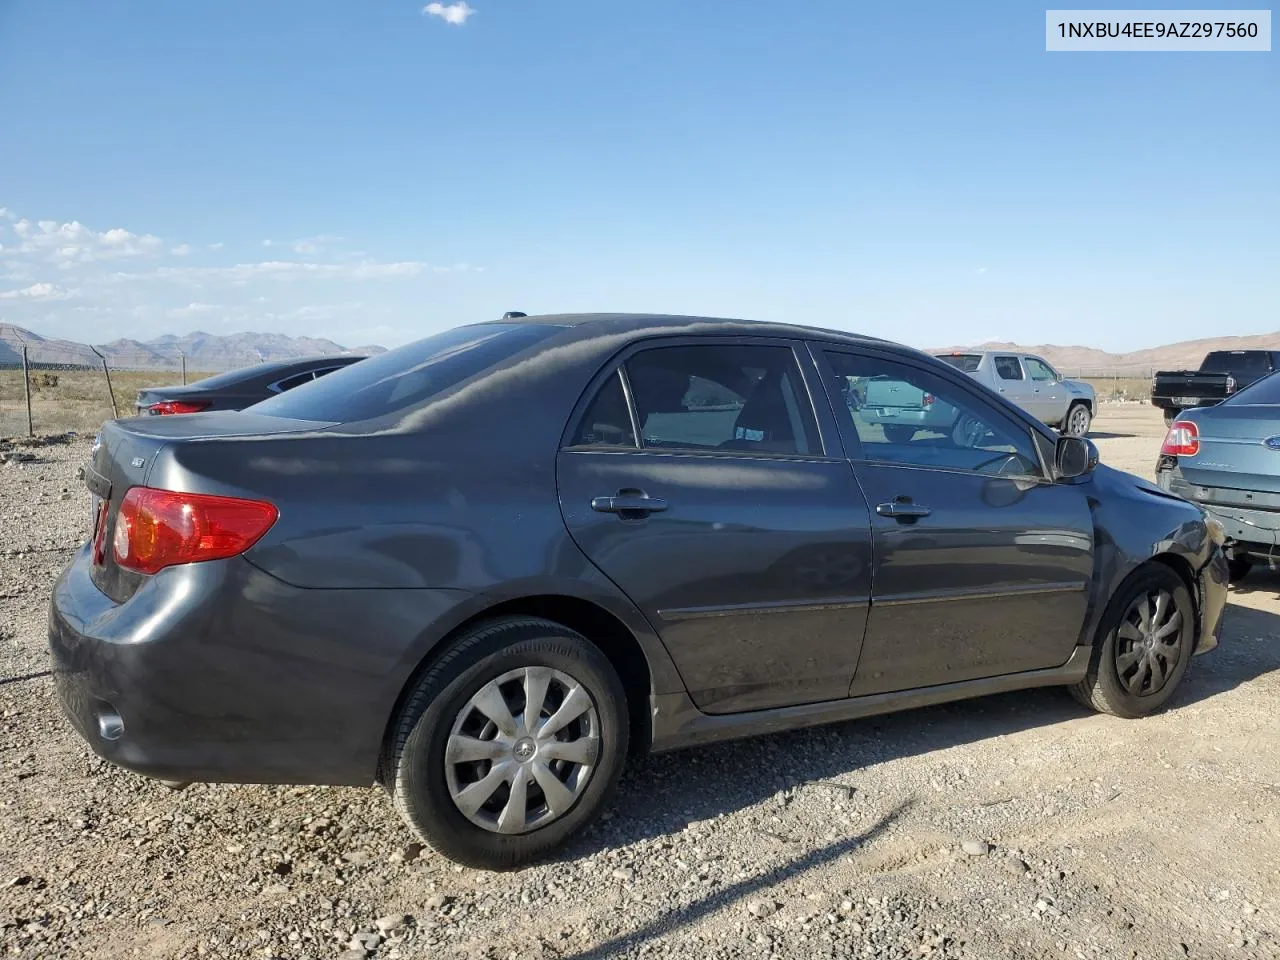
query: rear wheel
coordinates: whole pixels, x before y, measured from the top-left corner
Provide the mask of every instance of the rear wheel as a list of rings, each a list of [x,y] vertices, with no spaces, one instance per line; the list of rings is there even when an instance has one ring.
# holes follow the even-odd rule
[[[1172,426],[1177,419],[1181,411],[1177,409],[1169,408],[1165,408],[1163,414],[1164,422],[1166,426]]]
[[[917,428],[911,426],[899,425],[886,425],[883,425],[883,431],[886,439],[889,443],[898,444],[905,444],[910,442],[915,436],[917,432]]]
[[[1154,562],[1141,567],[1124,582],[1112,598],[1103,616],[1086,678],[1069,689],[1080,703],[1123,718],[1136,718],[1155,712],[1171,697],[1187,668],[1195,638],[1195,611],[1189,591],[1180,577],[1165,565]]]
[[[509,619],[482,625],[461,636],[415,684],[399,717],[385,776],[399,813],[424,841],[450,859],[476,868],[503,869],[518,867],[551,852],[596,818],[621,775],[628,744],[627,708],[621,681],[606,657],[584,637],[558,624],[538,619]]]
[[[1242,557],[1235,557],[1228,560],[1229,579],[1233,583],[1243,580],[1250,572],[1254,565],[1252,560]]]
[[[1089,406],[1085,403],[1076,403],[1071,406],[1063,423],[1063,433],[1069,436],[1080,438],[1086,437],[1091,426],[1092,416]]]

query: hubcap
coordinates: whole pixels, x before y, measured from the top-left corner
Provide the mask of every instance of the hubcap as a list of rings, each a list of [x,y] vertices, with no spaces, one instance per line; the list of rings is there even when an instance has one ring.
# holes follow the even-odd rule
[[[1088,426],[1089,418],[1087,413],[1083,407],[1077,407],[1073,412],[1070,419],[1069,428],[1070,433],[1075,436],[1083,436],[1087,430]]]
[[[1171,592],[1157,589],[1141,595],[1130,606],[1117,630],[1115,648],[1115,664],[1120,681],[1130,693],[1139,696],[1151,695],[1163,689],[1176,668],[1182,653],[1183,617]]]
[[[567,813],[587,786],[596,767],[600,750],[600,724],[594,700],[586,688],[568,674],[547,667],[531,666],[507,672],[482,686],[456,716],[446,747],[445,760],[446,781],[453,803],[469,821],[493,833],[519,834],[543,827]]]

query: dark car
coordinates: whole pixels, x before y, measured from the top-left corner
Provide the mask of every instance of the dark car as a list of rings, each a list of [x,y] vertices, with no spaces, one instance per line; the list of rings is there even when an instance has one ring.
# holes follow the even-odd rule
[[[1166,436],[1157,465],[1157,481],[1161,487],[1200,504],[1224,526],[1228,539],[1226,546],[1232,579],[1244,578],[1256,562],[1274,564],[1280,557],[1280,376],[1272,375],[1256,382],[1215,407],[1183,411]]]
[[[440,852],[466,864],[507,868],[547,853],[596,817],[618,778],[629,746],[658,751],[1028,687],[1068,685],[1082,702],[1126,718],[1146,715],[1168,701],[1194,653],[1215,647],[1228,581],[1218,528],[1193,504],[1099,464],[1088,440],[1061,436],[961,372],[917,351],[849,334],[786,325],[675,317],[595,315],[543,317],[459,327],[361,363],[241,412],[108,423],[85,476],[98,506],[91,535],[55,586],[49,632],[61,698],[68,716],[100,756],[165,780],[385,785],[406,821]],[[845,398],[851,383],[896,380],[955,408],[963,422],[897,443]]]
[[[214,375],[187,385],[142,388],[136,399],[136,410],[139,415],[170,415],[222,410],[239,410],[362,360],[364,355],[325,355],[278,361],[270,361]]]
[[[1166,424],[1171,424],[1183,409],[1205,407],[1217,404],[1256,381],[1270,375],[1280,367],[1280,351],[1262,350],[1231,350],[1207,352],[1198,370],[1159,371],[1154,374],[1152,384],[1152,404],[1162,410]]]

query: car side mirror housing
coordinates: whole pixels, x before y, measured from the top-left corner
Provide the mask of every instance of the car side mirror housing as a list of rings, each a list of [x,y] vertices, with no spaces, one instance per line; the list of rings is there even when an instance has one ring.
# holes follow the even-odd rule
[[[1055,471],[1059,480],[1069,480],[1084,476],[1096,467],[1099,457],[1096,446],[1087,439],[1062,435],[1057,442],[1055,461]]]

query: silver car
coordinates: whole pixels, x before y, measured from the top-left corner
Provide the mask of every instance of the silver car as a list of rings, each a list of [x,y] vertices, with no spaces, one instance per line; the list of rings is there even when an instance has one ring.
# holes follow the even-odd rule
[[[983,383],[1047,424],[1068,435],[1082,437],[1087,435],[1097,408],[1095,389],[1086,382],[1065,379],[1042,358],[1025,353],[972,351],[937,354],[938,358]]]

